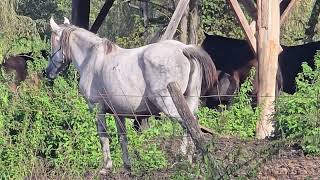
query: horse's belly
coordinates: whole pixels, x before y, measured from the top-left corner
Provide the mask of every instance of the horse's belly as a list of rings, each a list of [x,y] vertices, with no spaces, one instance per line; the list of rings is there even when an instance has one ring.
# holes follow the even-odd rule
[[[148,111],[148,106],[151,106],[147,99],[148,98],[143,97],[139,95],[135,96],[136,95],[118,95],[120,96],[115,96],[109,97],[107,101],[106,102],[110,109],[114,109],[115,110],[117,114],[121,115],[123,114],[124,115],[139,114],[139,112],[143,112]]]

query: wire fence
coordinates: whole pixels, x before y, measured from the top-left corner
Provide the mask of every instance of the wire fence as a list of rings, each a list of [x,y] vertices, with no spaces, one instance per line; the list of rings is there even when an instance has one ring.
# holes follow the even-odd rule
[[[208,150],[209,155],[207,161],[204,161],[203,168],[206,174],[212,174],[208,176],[212,176],[223,177],[228,176],[233,177],[237,174],[242,174],[255,168],[261,167],[266,160],[279,154],[279,149],[285,149],[294,139],[280,138],[271,142],[259,141],[248,141],[242,140],[237,137],[232,137],[232,133],[228,138],[216,136],[220,132],[216,132],[217,128],[215,125],[220,125],[218,121],[224,121],[221,124],[227,123],[229,117],[224,115],[224,111],[239,113],[239,109],[232,110],[233,104],[228,104],[229,108],[224,108],[217,110],[211,110],[215,113],[207,113],[198,115],[200,123],[203,127],[210,130],[208,135],[205,135],[207,144],[212,148]],[[101,98],[107,104],[109,109],[113,109],[112,111],[108,111],[107,115],[114,116],[114,120],[119,122],[123,130],[125,126],[117,117],[121,116],[128,117],[135,120],[137,124],[132,123],[133,126],[140,126],[143,122],[144,129],[141,133],[145,131],[158,129],[157,135],[144,141],[146,143],[155,143],[167,147],[161,151],[174,151],[168,153],[176,154],[180,149],[173,149],[172,146],[177,146],[177,142],[181,145],[185,130],[176,122],[171,120],[179,117],[170,116],[157,111],[153,111],[155,107],[149,107],[154,105],[147,100],[154,98],[171,98],[171,96],[161,96],[127,95],[102,93],[96,96],[91,96],[88,98]],[[146,106],[144,112],[138,112],[132,107],[127,108],[130,112],[119,112],[116,104],[111,103],[111,98],[121,98],[125,102],[121,102],[127,106],[131,106],[129,100],[137,98]],[[301,103],[306,103],[310,100],[314,100],[316,110],[313,114],[319,125],[320,121],[319,115],[320,99],[318,94],[313,96],[307,95],[299,96]],[[281,109],[286,108],[285,103],[295,97],[294,95],[281,95],[275,102],[276,110],[281,112]],[[201,99],[207,98],[207,102],[211,98],[219,101],[219,97],[237,98],[241,95],[207,95],[205,96],[188,96],[189,97]],[[69,100],[65,100],[65,105],[74,107],[75,108],[67,113],[77,113],[82,112],[73,105],[72,99],[84,97],[80,94],[73,96],[68,95]],[[40,112],[49,115],[51,112],[47,109],[33,109],[31,104],[20,111],[26,111],[35,113]],[[107,133],[108,136],[115,138],[114,135],[123,135],[128,133],[110,132],[110,128],[104,127],[105,131],[97,133]],[[49,92],[51,100],[61,99],[66,94]],[[259,109],[250,107],[250,100],[246,99],[245,105],[252,110],[251,116]],[[73,131],[73,125],[66,120],[66,130]],[[150,123],[141,121],[150,117],[153,117]],[[171,128],[160,128],[161,124],[165,124]],[[297,116],[302,116],[304,112],[297,111]],[[105,116],[105,114],[97,112],[96,116]],[[241,118],[241,114],[240,116],[233,117],[232,121],[236,121],[236,118]],[[207,124],[208,119],[216,122]],[[249,95],[245,98],[252,98],[257,96]],[[230,127],[221,127],[220,130],[224,128],[228,129]],[[263,96],[266,97],[277,98],[273,96]],[[171,140],[173,144],[166,143]],[[214,167],[210,173],[209,168]],[[244,127],[247,123],[243,121]],[[133,145],[128,141],[129,146]],[[197,161],[202,161],[199,157]],[[174,171],[173,169],[169,169],[168,171]],[[257,116],[250,118],[259,118]],[[249,117],[243,117],[245,120]],[[278,101],[282,99],[282,103]],[[59,150],[54,148],[51,150]],[[212,124],[215,124],[212,129]],[[206,104],[201,105],[205,107]]]

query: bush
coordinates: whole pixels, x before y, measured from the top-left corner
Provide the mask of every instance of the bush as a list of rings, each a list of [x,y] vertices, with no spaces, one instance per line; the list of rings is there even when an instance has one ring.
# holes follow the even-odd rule
[[[224,111],[219,111],[214,109],[204,108],[200,109],[199,113],[198,113],[200,125],[201,124],[208,127],[212,129],[217,133],[227,135],[232,135],[239,136],[245,138],[254,137],[255,131],[256,122],[259,117],[260,112],[258,108],[251,107],[252,99],[250,95],[253,89],[253,85],[252,83],[255,72],[254,70],[251,70],[250,76],[248,78],[241,86],[240,90],[236,93],[234,98],[233,103],[230,108],[226,108],[226,106],[221,106]]]
[[[277,112],[275,116],[277,120],[277,130],[280,136],[284,138],[292,138],[298,141],[306,153],[316,154],[320,154],[320,121],[319,117],[320,101],[320,53],[318,52],[315,56],[315,69],[313,69],[306,64],[305,62],[302,66],[303,72],[299,74],[296,79],[297,92],[290,96],[284,95],[280,97],[277,103]]]

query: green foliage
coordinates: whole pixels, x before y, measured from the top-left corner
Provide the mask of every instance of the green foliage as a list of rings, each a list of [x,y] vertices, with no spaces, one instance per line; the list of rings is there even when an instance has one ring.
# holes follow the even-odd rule
[[[258,108],[253,108],[251,105],[252,98],[251,100],[250,94],[253,90],[253,86],[252,82],[255,72],[254,70],[251,70],[251,73],[247,80],[242,84],[240,89],[238,93],[236,93],[234,98],[233,103],[229,109],[224,106],[220,106],[224,111],[213,110],[206,108],[202,108],[198,113],[200,125],[201,124],[212,129],[217,133],[227,135],[233,135],[238,136],[243,138],[254,137],[255,131],[256,122],[259,116],[259,112],[260,112]]]
[[[225,0],[202,0],[201,6],[202,8],[202,13],[201,20],[202,26],[205,31],[210,34],[217,34],[227,36],[227,37],[242,38],[244,37],[241,29],[236,20],[235,15],[232,10],[228,5]]]
[[[7,0],[2,0],[4,1],[0,1],[0,37],[2,43],[4,43],[0,45],[1,50],[0,53],[3,54],[3,52],[9,50],[11,45],[14,43],[11,43],[15,41],[19,38],[30,37],[37,37],[38,35],[36,25],[32,19],[26,16],[17,15],[15,9],[15,5],[16,5],[15,1]]]
[[[52,15],[54,14],[59,17],[63,16],[63,11],[58,7],[64,7],[70,9],[71,6],[67,6],[65,5],[65,1],[59,0],[61,1],[57,1],[29,0],[24,0],[18,2],[18,6],[17,11],[18,14],[22,14],[26,16],[30,17],[35,20],[41,20],[39,19],[49,20]]]
[[[300,141],[302,147],[307,153],[316,154],[320,154],[320,128],[319,130],[320,121],[319,117],[320,117],[319,111],[320,107],[320,53],[318,52],[315,57],[315,68],[314,70],[306,64],[306,63],[302,65],[303,69],[303,72],[299,74],[296,80],[297,88],[297,92],[291,96],[284,95],[280,97],[277,103],[277,109],[276,118],[278,122],[277,126],[280,136],[285,137],[294,138]]]
[[[133,16],[134,20],[135,24],[134,22],[135,31],[131,34],[129,36],[123,37],[116,37],[116,43],[120,46],[126,48],[131,48],[138,47],[144,44],[144,39],[141,38],[145,30],[145,29],[142,23],[143,23],[141,17],[134,15]]]
[[[116,39],[116,43],[122,47],[127,48],[134,48],[139,47],[145,45],[146,41],[147,40],[142,37],[145,37],[146,34],[153,34],[155,29],[153,27],[145,28],[143,24],[143,20],[140,16],[134,15],[133,14],[134,23],[134,27],[132,33],[127,36],[122,36],[124,37],[117,36]]]
[[[287,20],[281,28],[281,40],[282,44],[290,45],[299,44],[307,42],[314,41],[319,39],[319,33],[317,33],[319,30],[319,8],[320,2],[316,0],[308,0],[304,1],[298,1],[294,7]]]
[[[1,156],[0,165],[0,171],[3,178],[24,178],[31,170],[32,166],[26,166],[26,164],[34,164],[38,158],[43,157],[52,166],[58,166],[69,167],[72,172],[77,174],[82,171],[82,167],[98,167],[101,158],[99,142],[96,136],[96,130],[94,120],[94,114],[89,113],[86,102],[82,98],[78,96],[78,91],[76,87],[76,81],[72,80],[68,81],[62,78],[58,78],[53,87],[48,89],[44,81],[40,80],[35,72],[40,72],[46,66],[46,60],[37,58],[34,63],[30,64],[31,68],[29,79],[22,83],[16,92],[10,91],[5,76],[1,78],[0,121],[2,125],[1,144],[0,152]],[[22,43],[17,43],[13,47],[25,47],[27,52],[32,45],[45,44],[42,42],[24,41],[25,46],[18,46]]]

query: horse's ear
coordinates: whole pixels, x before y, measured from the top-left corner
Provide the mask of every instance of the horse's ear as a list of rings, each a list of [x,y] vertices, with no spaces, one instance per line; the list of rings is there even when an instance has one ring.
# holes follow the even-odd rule
[[[64,24],[70,24],[70,22],[68,18],[64,17]]]
[[[50,24],[52,31],[53,31],[57,32],[60,28],[58,24],[57,25],[53,18],[52,16],[50,19]]]

